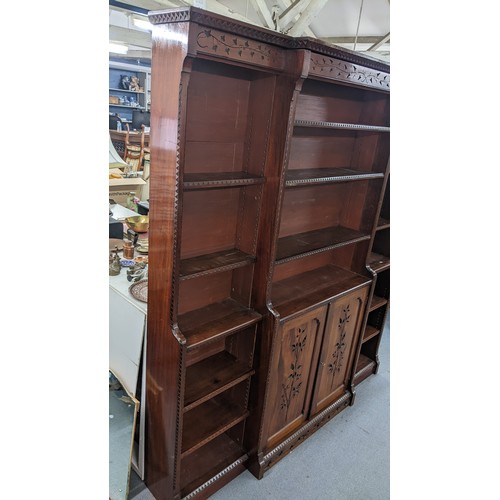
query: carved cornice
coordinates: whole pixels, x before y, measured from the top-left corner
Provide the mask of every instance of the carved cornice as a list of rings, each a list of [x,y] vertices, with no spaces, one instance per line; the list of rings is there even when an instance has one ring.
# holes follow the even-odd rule
[[[149,19],[152,24],[161,24],[188,21],[195,22],[203,26],[217,29],[281,47],[285,49],[304,49],[354,64],[386,73],[390,73],[390,66],[386,63],[356,53],[340,47],[335,46],[307,37],[296,38],[264,28],[232,19],[193,7],[189,7],[160,11],[154,11],[149,14]]]

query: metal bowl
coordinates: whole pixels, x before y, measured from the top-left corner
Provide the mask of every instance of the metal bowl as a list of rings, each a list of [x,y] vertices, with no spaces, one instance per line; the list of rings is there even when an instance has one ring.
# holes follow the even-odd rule
[[[140,215],[138,216],[134,216],[126,218],[125,221],[129,228],[138,233],[143,233],[148,231],[149,223],[149,217],[145,215]]]

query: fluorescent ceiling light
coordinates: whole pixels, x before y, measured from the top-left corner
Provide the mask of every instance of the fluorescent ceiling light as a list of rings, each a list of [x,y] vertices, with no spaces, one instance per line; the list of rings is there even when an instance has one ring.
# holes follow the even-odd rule
[[[110,42],[109,45],[109,52],[121,54],[127,54],[128,50],[128,47],[124,45],[113,43]]]
[[[152,31],[153,27],[153,25],[148,21],[143,19],[135,18],[134,16],[133,21],[134,25],[141,29],[146,30]]]

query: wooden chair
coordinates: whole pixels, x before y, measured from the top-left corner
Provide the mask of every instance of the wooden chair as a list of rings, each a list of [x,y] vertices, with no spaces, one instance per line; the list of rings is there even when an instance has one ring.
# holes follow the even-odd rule
[[[125,124],[126,131],[125,140],[125,147],[124,160],[130,167],[131,171],[135,172],[143,170],[144,143],[144,129],[142,129],[141,134],[141,140],[139,145],[135,144],[131,144],[130,139],[130,132],[129,125]]]

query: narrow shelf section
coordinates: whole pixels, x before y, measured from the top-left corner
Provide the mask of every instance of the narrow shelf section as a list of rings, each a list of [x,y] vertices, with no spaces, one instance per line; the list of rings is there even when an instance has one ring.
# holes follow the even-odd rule
[[[363,342],[365,342],[374,337],[380,333],[380,330],[375,327],[370,325],[366,325],[365,332],[363,336]]]
[[[386,229],[390,227],[390,221],[381,217],[380,217],[378,222],[376,230],[381,230]]]
[[[375,272],[379,272],[388,269],[390,266],[390,261],[389,257],[379,254],[372,252],[368,259],[368,264]]]
[[[311,231],[281,238],[278,241],[276,264],[280,264],[298,258],[354,243],[370,239],[370,236],[359,231],[354,230],[341,226],[333,227]]]
[[[255,372],[247,364],[243,363],[226,351],[223,351],[191,366],[187,368],[184,404],[184,412],[188,411],[210,399],[251,376]]]
[[[373,295],[369,310],[370,312],[375,310],[381,307],[386,304],[388,303],[387,299]]]
[[[272,301],[275,308],[280,313],[281,319],[288,317],[301,311],[327,301],[336,296],[342,293],[370,282],[370,278],[364,277],[342,268],[332,265],[324,266],[283,280],[273,284],[272,293]]]
[[[183,438],[182,442],[181,459],[193,452],[248,417],[249,412],[237,405],[230,399],[222,395],[213,398],[184,415],[183,424]]]
[[[246,266],[254,262],[255,257],[236,249],[231,249],[181,260],[180,267],[180,280],[190,279],[209,274],[226,271]]]
[[[384,177],[384,173],[363,171],[347,168],[317,168],[313,169],[306,169],[288,170],[285,183],[286,187],[292,187],[316,184],[344,182],[350,181],[375,179]]]
[[[181,332],[187,340],[187,350],[189,351],[199,347],[205,343],[222,338],[248,326],[256,323],[261,319],[261,315],[254,311],[240,304],[234,300],[229,298],[221,302],[209,305],[204,307],[179,316],[178,321],[179,327]]]
[[[369,358],[365,354],[360,354],[358,362],[356,367],[356,371],[354,379],[355,384],[359,383],[369,376],[373,371],[376,365],[375,361]]]
[[[365,125],[359,124],[354,124],[339,122],[312,121],[304,120],[296,120],[294,124],[296,128],[297,127],[321,128],[326,129],[334,129],[353,130],[358,131],[381,132],[390,132],[390,127],[380,126]]]
[[[202,448],[192,453],[181,460],[181,497],[186,496],[212,478],[217,474],[237,461],[245,462],[247,457],[243,453],[240,446],[225,434],[221,434]]]
[[[183,178],[184,184],[184,190],[211,189],[215,188],[230,187],[245,186],[249,185],[260,184],[264,182],[264,178],[244,172],[212,172],[208,173],[185,173]]]

